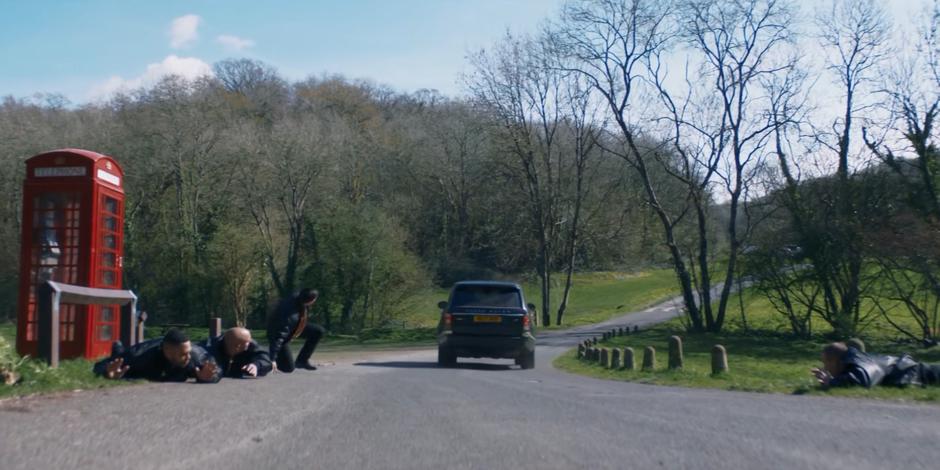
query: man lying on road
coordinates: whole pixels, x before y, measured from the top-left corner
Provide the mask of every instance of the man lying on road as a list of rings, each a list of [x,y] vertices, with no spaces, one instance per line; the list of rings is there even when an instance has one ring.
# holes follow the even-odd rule
[[[828,387],[860,386],[869,387],[880,385],[904,387],[910,385],[926,386],[940,384],[940,364],[917,363],[910,355],[894,356],[868,354],[841,342],[835,342],[824,347],[821,358],[824,369],[813,368],[811,371],[821,386]]]
[[[252,338],[249,329],[236,327],[227,330],[216,338],[210,338],[199,345],[205,348],[214,359],[221,372],[221,376],[232,378],[251,378],[264,376],[272,370],[272,363],[268,352],[260,347]]]
[[[119,342],[115,342],[111,356],[95,364],[93,370],[95,374],[110,379],[145,379],[153,381],[176,382],[183,382],[190,378],[195,378],[197,382],[208,383],[218,382],[221,377],[220,371],[212,358],[201,345],[192,345],[185,333],[175,328],[169,330],[164,337],[143,342],[126,349]]]

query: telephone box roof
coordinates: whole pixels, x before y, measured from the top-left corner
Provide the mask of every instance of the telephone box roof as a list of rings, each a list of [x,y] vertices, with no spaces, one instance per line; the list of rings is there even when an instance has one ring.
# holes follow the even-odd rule
[[[65,148],[50,151],[39,154],[32,157],[29,159],[34,159],[48,156],[56,154],[64,154],[62,153],[77,155],[85,157],[94,161],[98,161],[99,159],[106,158],[113,160],[113,158],[96,152],[74,148]]]

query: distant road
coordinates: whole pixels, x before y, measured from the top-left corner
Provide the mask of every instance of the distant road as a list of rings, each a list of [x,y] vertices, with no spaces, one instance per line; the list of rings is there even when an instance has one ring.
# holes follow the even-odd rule
[[[791,396],[664,387],[584,378],[553,370],[551,360],[580,340],[616,326],[653,323],[678,315],[677,305],[665,304],[594,326],[540,335],[536,369],[525,371],[509,366],[509,361],[461,360],[458,369],[437,369],[434,350],[320,356],[325,365],[319,371],[277,375],[256,381],[223,380],[219,385],[149,384],[53,397],[0,402],[0,468],[5,470],[71,468],[122,469],[149,468],[304,469],[408,469],[431,468],[508,469],[793,468],[938,468],[940,457],[940,406],[807,396]]]

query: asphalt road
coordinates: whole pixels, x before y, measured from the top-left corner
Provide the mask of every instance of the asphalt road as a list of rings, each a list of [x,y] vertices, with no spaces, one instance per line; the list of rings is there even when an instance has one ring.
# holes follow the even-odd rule
[[[217,385],[153,384],[0,402],[0,469],[159,468],[293,469],[298,468],[411,469],[432,468],[511,469],[678,468],[940,468],[940,406],[805,396],[791,396],[673,388],[589,379],[552,370],[551,360],[583,337],[617,326],[656,322],[677,314],[668,304],[618,319],[605,325],[540,336],[536,369],[523,371],[505,361],[460,360],[458,369],[438,369],[434,350],[320,356],[321,370],[274,375],[260,380],[225,380]]]

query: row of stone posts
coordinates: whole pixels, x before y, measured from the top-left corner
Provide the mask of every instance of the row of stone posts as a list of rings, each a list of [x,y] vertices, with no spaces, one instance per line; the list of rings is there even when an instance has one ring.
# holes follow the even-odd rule
[[[631,347],[615,348],[598,347],[598,341],[596,337],[579,344],[577,354],[578,359],[599,363],[603,368],[615,370],[635,370],[635,352]],[[683,346],[681,338],[677,336],[670,336],[669,341],[668,369],[674,370],[683,368],[684,363]],[[728,372],[728,362],[726,349],[721,345],[714,345],[711,351],[711,364],[712,374],[719,374]],[[656,351],[654,347],[648,346],[644,348],[641,369],[645,371],[655,370],[656,358]],[[608,339],[605,332],[604,339]]]
[[[631,332],[631,327],[629,326],[612,329],[602,334],[602,340],[605,341],[615,337],[629,335]],[[632,328],[632,332],[635,333],[639,331],[639,327],[635,324]],[[596,337],[593,339],[596,340]]]

